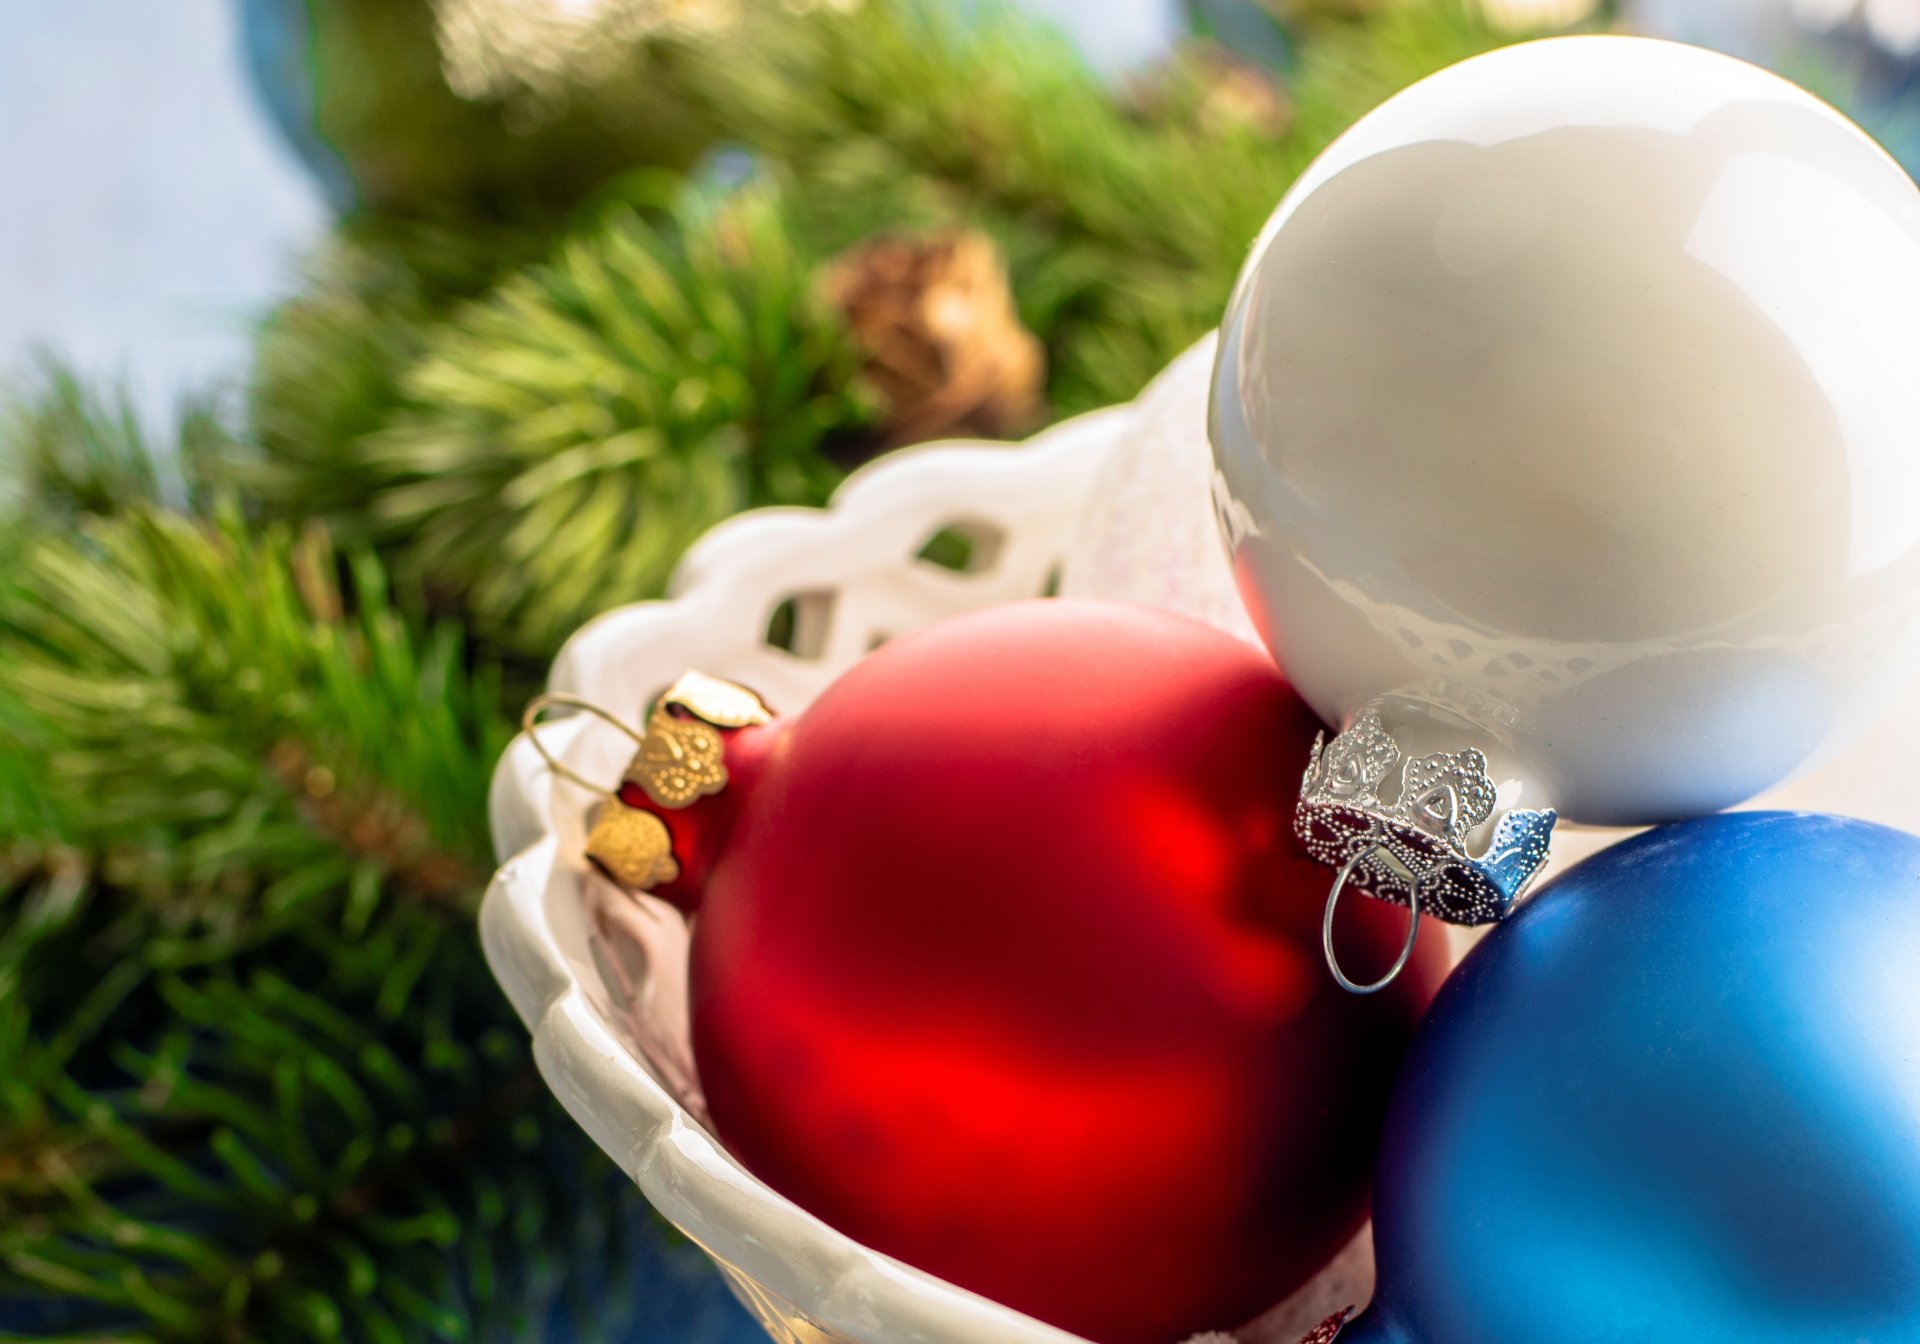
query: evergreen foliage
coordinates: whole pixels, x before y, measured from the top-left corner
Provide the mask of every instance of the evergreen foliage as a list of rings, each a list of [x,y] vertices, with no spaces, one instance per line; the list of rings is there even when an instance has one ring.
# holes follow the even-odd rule
[[[804,5],[747,0],[726,29],[652,34],[596,86],[543,95],[537,139],[512,141],[512,93],[470,109],[432,93],[420,126],[359,156],[384,173],[262,335],[241,411],[208,404],[158,453],[122,407],[54,371],[0,426],[0,1338],[192,1343],[576,1339],[634,1340],[646,1299],[623,1293],[637,1263],[677,1263],[637,1195],[551,1102],[479,953],[471,916],[489,867],[485,788],[526,686],[570,629],[604,606],[658,592],[679,552],[715,519],[752,504],[821,501],[884,413],[818,277],[837,252],[878,234],[958,223],[990,234],[1006,254],[1023,320],[1047,345],[1056,414],[1123,399],[1215,322],[1251,237],[1294,174],[1351,119],[1401,84],[1496,41],[1458,0],[1399,0],[1367,20],[1304,26],[1283,89],[1285,128],[1199,117],[1205,86],[1108,87],[1024,18],[923,0]],[[314,0],[325,77],[419,32],[424,0]],[[456,173],[412,175],[450,125],[491,136]],[[645,133],[609,134],[606,107],[658,110]],[[416,53],[381,77],[409,89],[423,78]]]
[[[610,1272],[657,1234],[622,1178],[589,1150],[537,1081],[520,1031],[482,967],[470,917],[489,859],[483,819],[486,776],[508,733],[494,678],[471,667],[454,628],[424,629],[396,604],[370,555],[337,556],[320,530],[249,529],[227,508],[197,518],[125,498],[113,512],[17,542],[0,599],[0,817],[9,838],[0,861],[0,1324],[34,1338],[191,1341],[543,1339],[556,1320],[600,1321],[616,1339],[633,1303]],[[86,443],[116,426],[64,418]]]
[[[611,605],[659,593],[678,555],[708,527],[742,508],[774,502],[822,503],[838,476],[821,446],[869,418],[857,385],[858,353],[816,295],[810,260],[795,247],[786,214],[774,193],[751,187],[720,202],[685,201],[658,225],[623,206],[561,245],[552,261],[520,272],[441,329],[403,378],[404,408],[389,426],[359,442],[362,461],[378,483],[371,520],[436,582],[457,584],[478,627],[518,649],[549,650],[587,618]]]
[[[224,471],[255,508],[279,517],[326,517],[344,538],[363,534],[363,509],[379,485],[357,453],[360,439],[380,429],[400,406],[402,373],[422,355],[431,331],[450,309],[485,292],[502,272],[540,257],[541,233],[476,223],[462,232],[441,224],[372,216],[349,220],[310,266],[307,287],[273,314],[260,333],[247,409],[253,451],[235,455]]]

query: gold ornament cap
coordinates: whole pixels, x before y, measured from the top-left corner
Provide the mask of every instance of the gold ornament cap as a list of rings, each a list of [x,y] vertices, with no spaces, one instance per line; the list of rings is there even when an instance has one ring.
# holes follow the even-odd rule
[[[673,684],[652,710],[639,748],[624,777],[624,782],[638,785],[656,805],[671,810],[683,809],[702,798],[722,792],[728,782],[722,730],[770,723],[772,715],[757,695],[743,687],[691,670]]]
[[[630,807],[614,796],[599,805],[585,844],[585,855],[601,867],[617,884],[644,892],[678,879],[681,867],[672,852],[672,838],[664,822],[652,813]]]
[[[610,723],[635,741],[638,747],[620,782],[637,786],[656,807],[676,811],[723,790],[728,782],[723,731],[771,723],[773,714],[757,694],[745,687],[693,670],[682,675],[655,703],[642,733],[602,707],[575,696],[552,692],[535,698],[523,715],[523,730],[552,772],[601,796],[592,816],[583,853],[615,881],[633,891],[649,891],[677,880],[682,871],[667,824],[655,813],[623,802],[617,789],[609,790],[582,777],[550,753],[538,737],[539,715],[553,705],[579,709]]]

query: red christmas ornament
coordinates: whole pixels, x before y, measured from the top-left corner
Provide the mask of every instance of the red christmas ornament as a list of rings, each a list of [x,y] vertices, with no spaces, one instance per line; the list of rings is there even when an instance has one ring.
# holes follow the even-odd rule
[[[681,808],[660,808],[636,782],[620,797],[661,817],[671,834],[680,875],[655,891],[694,914],[691,979],[695,1063],[718,1135],[755,1175],[861,1243],[1101,1344],[1159,1344],[1246,1321],[1311,1278],[1363,1222],[1377,1122],[1403,1045],[1445,968],[1440,939],[1427,939],[1399,983],[1371,999],[1342,993],[1323,970],[1319,928],[1329,877],[1294,838],[1291,812],[1318,723],[1260,652],[1208,626],[1145,608],[1051,600],[987,609],[894,641],[855,666],[801,716],[719,731],[725,786]],[[1363,967],[1388,965],[1404,941],[1404,912],[1357,901],[1342,911],[1342,954]]]

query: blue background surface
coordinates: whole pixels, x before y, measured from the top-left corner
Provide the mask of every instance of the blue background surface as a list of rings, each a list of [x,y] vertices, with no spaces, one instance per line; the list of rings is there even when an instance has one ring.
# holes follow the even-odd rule
[[[0,3],[0,336],[0,381],[18,384],[43,348],[103,381],[123,381],[150,423],[165,424],[179,395],[244,369],[252,325],[273,296],[291,285],[299,254],[319,238],[328,217],[317,186],[261,112],[242,63],[236,9],[224,0],[59,0],[55,3]]]

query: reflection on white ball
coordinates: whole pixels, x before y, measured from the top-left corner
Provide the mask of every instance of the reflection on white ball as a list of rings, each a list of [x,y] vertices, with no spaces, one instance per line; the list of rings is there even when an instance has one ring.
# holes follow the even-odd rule
[[[1920,195],[1902,170],[1849,121],[1795,86],[1729,57],[1646,39],[1583,36],[1517,46],[1457,66],[1390,100],[1331,148],[1283,200],[1242,275],[1224,329],[1210,405],[1217,501],[1253,621],[1294,683],[1325,718],[1342,723],[1377,696],[1470,724],[1515,764],[1530,805],[1550,804],[1572,821],[1633,824],[1716,810],[1758,794],[1848,738],[1913,677],[1920,638]]]

